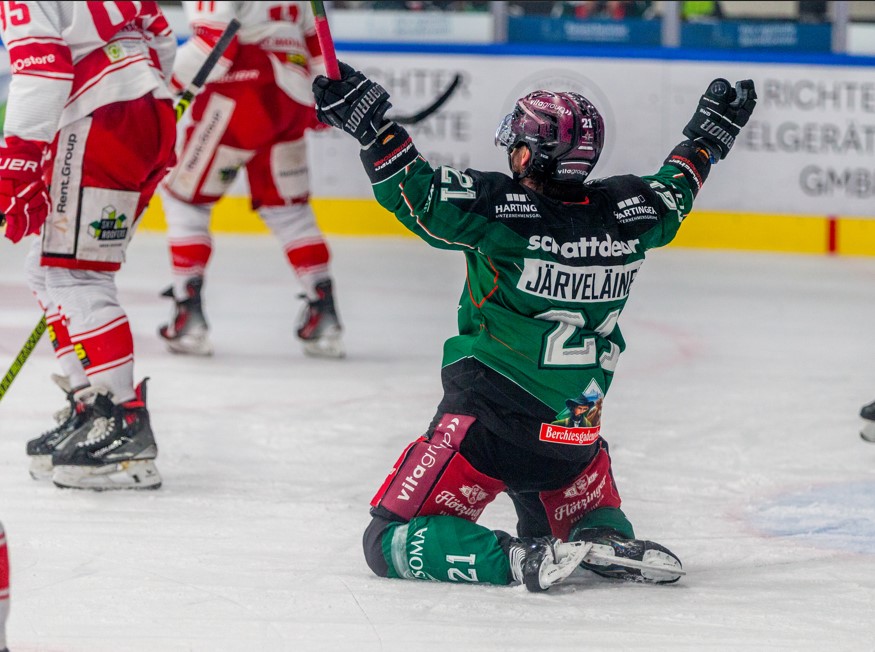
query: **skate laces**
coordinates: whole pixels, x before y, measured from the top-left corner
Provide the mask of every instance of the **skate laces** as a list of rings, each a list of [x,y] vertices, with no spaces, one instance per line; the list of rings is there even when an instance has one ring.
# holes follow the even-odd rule
[[[48,429],[39,435],[38,439],[48,438],[53,436],[60,432],[73,413],[73,408],[69,405],[55,412],[53,416],[57,424],[54,428]]]
[[[86,436],[86,439],[77,445],[81,447],[99,442],[106,438],[109,434],[113,432],[115,428],[115,416],[108,417],[96,417],[89,431]]]
[[[112,393],[103,388],[90,387],[76,393],[76,398],[93,410],[93,420],[85,439],[77,444],[81,446],[88,445],[103,439],[115,429],[117,407],[111,401]]]
[[[524,582],[524,574],[523,567],[526,556],[526,551],[522,542],[511,545],[509,552],[509,559],[512,575],[515,581],[522,583]]]

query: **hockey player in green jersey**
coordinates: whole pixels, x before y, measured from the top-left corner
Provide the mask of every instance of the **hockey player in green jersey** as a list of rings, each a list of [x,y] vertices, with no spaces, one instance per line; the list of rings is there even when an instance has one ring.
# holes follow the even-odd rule
[[[659,583],[675,582],[683,573],[678,557],[660,544],[638,539],[623,512],[600,422],[569,419],[574,403],[602,404],[625,344],[617,322],[647,251],[672,241],[714,163],[727,155],[756,104],[753,81],[712,81],[678,143],[655,175],[641,177],[628,175],[586,181],[605,143],[603,117],[585,97],[571,92],[536,91],[520,99],[498,128],[495,143],[507,151],[511,175],[431,166],[418,152],[406,131],[386,117],[388,92],[342,62],[340,80],[318,77],[313,85],[319,119],[353,135],[362,144],[361,157],[378,201],[414,233],[434,247],[461,251],[467,264],[467,283],[460,300],[457,335],[445,342],[442,372],[444,396],[426,433],[407,447],[371,503],[372,520],[364,535],[365,560],[377,575],[396,578],[501,584],[523,582],[532,591],[544,591],[581,567],[607,577]],[[502,491],[509,495],[519,516],[515,535],[476,524],[485,507]]]

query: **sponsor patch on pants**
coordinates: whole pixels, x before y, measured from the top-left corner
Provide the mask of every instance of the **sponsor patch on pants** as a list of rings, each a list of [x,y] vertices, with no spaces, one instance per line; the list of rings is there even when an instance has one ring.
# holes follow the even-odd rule
[[[593,444],[599,438],[600,432],[600,426],[582,427],[570,427],[552,424],[543,423],[541,426],[539,439],[544,442],[561,444],[585,446]]]

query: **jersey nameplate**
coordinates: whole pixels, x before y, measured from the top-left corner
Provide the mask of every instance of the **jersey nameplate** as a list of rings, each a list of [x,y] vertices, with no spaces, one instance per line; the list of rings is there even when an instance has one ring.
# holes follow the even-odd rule
[[[533,295],[566,302],[583,303],[613,301],[627,298],[633,281],[644,259],[624,265],[574,267],[548,261],[526,258],[524,264],[524,268],[517,285],[517,289]]]

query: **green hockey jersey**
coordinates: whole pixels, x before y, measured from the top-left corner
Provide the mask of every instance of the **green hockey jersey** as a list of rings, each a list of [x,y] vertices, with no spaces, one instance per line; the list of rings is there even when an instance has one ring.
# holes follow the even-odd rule
[[[396,127],[394,136],[361,155],[371,178],[376,199],[410,230],[433,247],[462,251],[467,263],[467,280],[459,305],[458,334],[445,342],[443,361],[445,366],[470,356],[500,374],[564,417],[577,397],[586,397],[592,405],[607,392],[621,352],[626,347],[618,321],[648,250],[671,242],[689,211],[703,176],[684,156],[670,158],[653,176],[616,176],[587,182],[577,202],[565,202],[537,193],[504,174],[432,166],[417,153],[405,131]]]

